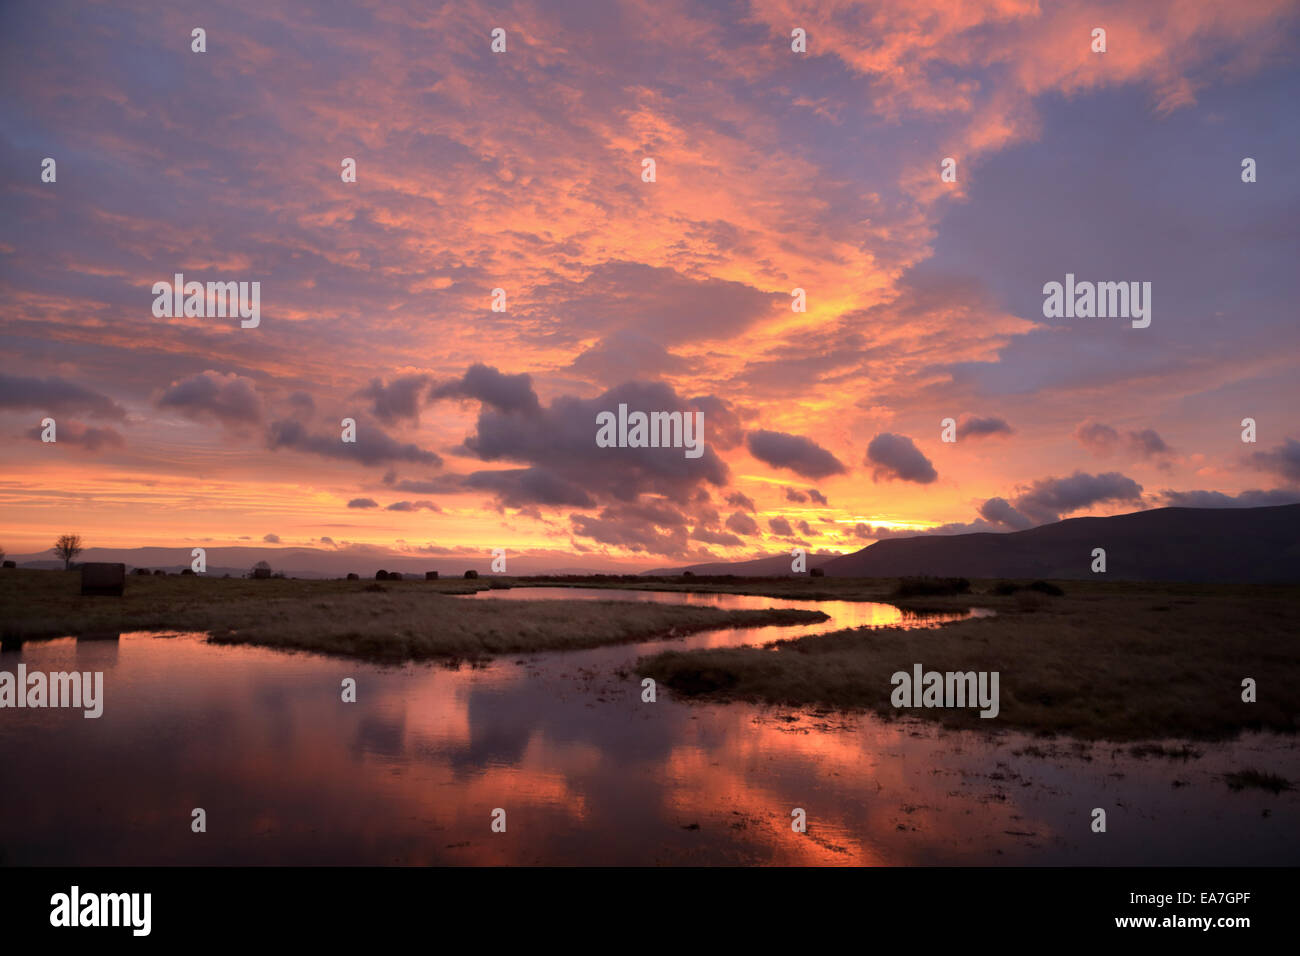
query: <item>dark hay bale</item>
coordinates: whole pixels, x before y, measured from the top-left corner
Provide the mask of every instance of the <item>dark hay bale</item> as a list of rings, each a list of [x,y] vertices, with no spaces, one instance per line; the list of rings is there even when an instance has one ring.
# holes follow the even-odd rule
[[[479,575],[477,571],[473,569],[469,569],[464,574],[464,578],[469,579],[473,579],[478,578]]]
[[[152,572],[154,576],[165,576],[166,572],[161,569],[157,569]]]
[[[345,578],[350,581],[355,580],[359,580],[359,575],[356,573],[348,573]]]
[[[438,580],[439,576],[439,571],[425,571],[425,580]]]
[[[404,579],[403,573],[399,572],[388,572],[388,579],[391,581],[400,581]]]
[[[148,568],[135,568],[132,573],[138,576],[149,576],[151,573]]]
[[[122,596],[126,577],[125,564],[117,563],[91,562],[80,565],[81,577],[81,595]]]
[[[16,562],[12,560],[3,560],[3,568],[16,568]]]
[[[252,572],[253,579],[263,580],[272,578],[272,569],[263,567],[255,567]]]
[[[180,573],[184,576],[192,576],[197,573],[191,568],[184,568]]]
[[[381,569],[376,572],[375,576],[375,580],[378,581],[388,580],[390,576],[386,570]]]
[[[810,572],[810,577],[824,577],[825,575],[824,569],[820,568],[813,568]]]

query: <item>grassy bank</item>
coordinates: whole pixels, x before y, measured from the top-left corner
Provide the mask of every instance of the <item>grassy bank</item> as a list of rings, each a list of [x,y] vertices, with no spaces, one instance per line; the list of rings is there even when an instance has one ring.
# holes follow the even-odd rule
[[[798,610],[741,610],[610,601],[497,601],[453,596],[489,588],[488,581],[459,580],[383,582],[379,591],[371,581],[258,580],[213,578],[195,576],[129,577],[123,598],[80,596],[78,573],[10,569],[0,574],[0,620],[6,642],[89,633],[116,633],[145,630],[210,632],[213,642],[251,644],[392,661],[437,657],[468,658],[543,650],[573,649],[683,635],[715,628],[814,623],[827,617],[819,612]]]
[[[995,607],[999,615],[926,630],[859,629],[781,642],[775,650],[725,649],[665,653],[640,660],[637,669],[684,696],[869,710],[891,717],[912,715],[957,727],[987,730],[1006,728],[1091,739],[1224,738],[1252,728],[1294,733],[1300,720],[1300,587],[1057,582],[1067,593],[1059,598],[1025,590],[1008,595],[991,594],[996,582],[976,582],[974,593],[953,599],[963,605]],[[895,709],[890,703],[892,673],[910,670],[915,662],[936,671],[997,671],[1000,675],[1000,716],[981,719],[974,709]],[[1258,703],[1243,703],[1241,681],[1249,676],[1258,682]]]

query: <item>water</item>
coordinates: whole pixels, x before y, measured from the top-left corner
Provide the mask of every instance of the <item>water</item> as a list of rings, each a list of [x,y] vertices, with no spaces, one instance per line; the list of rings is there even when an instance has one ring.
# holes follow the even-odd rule
[[[98,721],[60,710],[0,710],[0,862],[11,864],[977,864],[1293,864],[1300,860],[1300,800],[1295,793],[1230,792],[1219,775],[1250,766],[1300,780],[1300,753],[1291,739],[1252,735],[1228,744],[1200,745],[1196,760],[1138,759],[1104,744],[1081,748],[1005,734],[941,731],[923,722],[741,704],[687,704],[662,691],[656,704],[641,703],[637,678],[617,674],[641,655],[663,649],[756,643],[862,623],[935,626],[936,620],[908,618],[888,605],[596,589],[486,591],[462,600],[606,599],[686,601],[728,607],[817,606],[833,617],[818,625],[705,632],[683,640],[514,657],[459,671],[423,663],[393,667],[257,648],[208,645],[200,635],[123,634],[118,641],[55,640],[0,654],[0,669],[104,670],[106,710]],[[1108,809],[1109,833],[1090,833],[1090,811]],[[357,679],[358,703],[340,703],[340,681]],[[207,833],[191,833],[191,809],[207,810]],[[791,831],[792,809],[807,810],[808,834]],[[493,809],[506,809],[507,832],[489,830]]]

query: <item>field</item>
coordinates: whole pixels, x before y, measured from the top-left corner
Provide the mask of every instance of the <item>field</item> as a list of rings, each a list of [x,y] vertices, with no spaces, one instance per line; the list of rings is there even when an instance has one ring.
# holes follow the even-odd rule
[[[472,659],[506,653],[573,649],[683,635],[716,628],[812,623],[826,618],[815,610],[722,610],[714,608],[610,601],[481,601],[455,596],[489,588],[489,583],[464,580],[379,582],[324,580],[205,578],[197,576],[129,576],[123,597],[82,597],[77,573],[9,569],[0,575],[0,619],[5,643],[77,634],[141,631],[207,632],[216,643],[243,643],[387,661],[434,658]]]
[[[1090,739],[1228,738],[1250,728],[1295,733],[1300,714],[1300,587],[1056,582],[1066,593],[1055,597],[1024,589],[1009,595],[991,594],[996,582],[976,581],[970,594],[894,600],[902,607],[952,608],[973,606],[995,609],[997,615],[924,630],[882,629],[843,630],[779,643],[774,651],[743,648],[662,653],[639,661],[638,670],[685,696],[875,711],[884,716],[912,715],[967,729],[1009,728]],[[996,720],[982,720],[975,711],[945,708],[895,709],[890,703],[892,673],[911,670],[918,662],[928,671],[998,671],[1002,707]],[[834,579],[826,585],[839,596],[881,594],[888,583]],[[1242,702],[1243,679],[1258,681],[1257,703]]]

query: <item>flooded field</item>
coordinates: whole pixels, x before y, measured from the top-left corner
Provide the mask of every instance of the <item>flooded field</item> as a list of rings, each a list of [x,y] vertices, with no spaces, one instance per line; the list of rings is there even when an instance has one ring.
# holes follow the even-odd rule
[[[210,645],[199,635],[123,634],[118,640],[32,642],[0,654],[0,669],[104,671],[104,716],[87,720],[76,710],[7,710],[0,724],[0,864],[973,864],[1294,864],[1300,857],[1300,794],[1230,789],[1222,775],[1249,766],[1300,777],[1300,752],[1292,738],[1253,734],[1228,743],[1194,743],[1191,757],[1144,756],[1125,746],[941,730],[923,722],[744,704],[685,704],[661,690],[657,703],[643,703],[632,665],[639,656],[661,650],[755,644],[858,625],[936,626],[963,615],[913,616],[885,604],[595,589],[525,588],[484,592],[456,600],[589,599],[684,601],[726,607],[818,607],[832,618],[817,625],[703,632],[678,640],[511,657],[455,670],[429,663],[389,667],[309,654]],[[1089,827],[1093,807],[1107,809],[1108,833],[1094,834]],[[357,703],[340,701],[341,681],[357,680]],[[207,833],[191,832],[191,810],[206,810]],[[791,811],[806,810],[808,833],[792,832]],[[491,832],[492,812],[506,810],[506,833]]]

